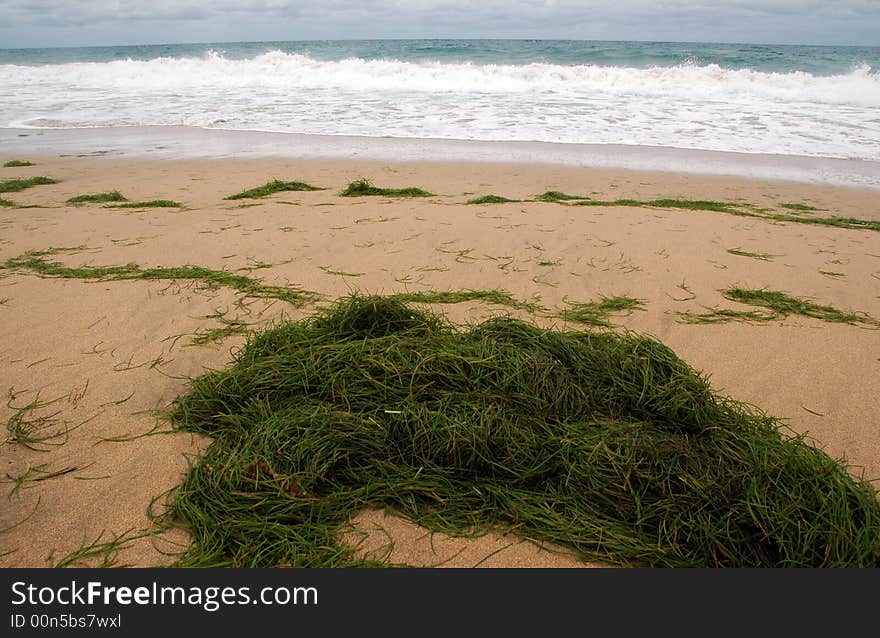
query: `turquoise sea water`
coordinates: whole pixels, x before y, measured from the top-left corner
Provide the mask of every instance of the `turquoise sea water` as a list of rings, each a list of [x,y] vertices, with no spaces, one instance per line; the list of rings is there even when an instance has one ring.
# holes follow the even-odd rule
[[[880,156],[880,48],[518,40],[387,40],[361,41],[275,42],[0,50],[0,128],[78,128],[153,125],[340,135],[638,145],[879,160]]]
[[[201,57],[214,50],[231,60],[247,59],[271,51],[298,54],[325,61],[337,61],[347,58],[370,60],[393,59],[412,62],[468,62],[480,64],[518,64],[541,63],[564,65],[597,65],[641,68],[687,64],[705,65],[716,64],[724,68],[784,73],[798,71],[819,75],[845,74],[863,65],[880,71],[880,47],[852,47],[679,43],[520,40],[379,40],[371,41],[254,42],[68,48],[20,49],[0,49],[0,64],[60,64],[74,62],[107,62],[120,59],[149,60],[161,57]]]

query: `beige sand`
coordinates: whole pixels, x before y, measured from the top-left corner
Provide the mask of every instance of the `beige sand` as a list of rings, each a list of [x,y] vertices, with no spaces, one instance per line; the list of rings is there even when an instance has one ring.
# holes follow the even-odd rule
[[[679,311],[701,311],[704,306],[737,307],[718,292],[732,285],[768,288],[880,317],[880,233],[764,221],[720,213],[638,208],[579,208],[540,203],[462,206],[468,198],[489,193],[523,199],[551,189],[603,199],[674,197],[736,201],[774,208],[779,202],[807,203],[835,215],[880,219],[876,192],[777,182],[525,165],[398,164],[340,161],[231,160],[190,162],[36,158],[38,167],[0,170],[0,179],[44,174],[63,181],[3,196],[17,203],[47,208],[0,208],[0,260],[49,247],[87,246],[88,251],[55,257],[68,265],[195,265],[233,270],[272,264],[249,272],[267,283],[297,285],[332,298],[353,290],[376,292],[502,288],[523,299],[538,296],[548,308],[618,294],[645,299],[645,311],[618,318],[621,326],[653,334],[710,377],[716,389],[785,419],[793,431],[809,433],[828,453],[863,467],[868,477],[880,477],[880,331],[795,317],[771,324],[686,325],[677,321]],[[39,453],[10,442],[0,445],[0,477],[5,481],[0,523],[0,566],[43,566],[96,539],[151,529],[146,513],[152,499],[178,484],[186,462],[209,442],[179,433],[124,440],[166,426],[154,413],[187,389],[184,377],[225,364],[242,337],[232,337],[215,346],[187,346],[194,332],[217,326],[217,311],[255,323],[305,313],[283,303],[249,300],[241,307],[230,289],[207,290],[190,282],[82,282],[0,270],[0,392],[12,394],[11,408],[0,403],[0,423],[34,398],[58,400],[38,412],[72,428],[64,444]],[[369,511],[356,520],[363,551],[413,565],[577,565],[572,556],[494,534],[474,541],[436,537],[406,522]],[[117,189],[132,200],[171,199],[183,202],[188,209],[113,210],[98,205],[64,206],[70,196]],[[336,193],[361,175],[385,187],[421,186],[439,195],[424,200],[344,199]],[[119,557],[120,565],[157,565],[174,560],[164,553],[187,540],[180,535],[135,541]],[[222,197],[275,179],[308,181],[330,189],[311,193],[285,192],[263,200],[224,201]],[[475,320],[505,309],[471,304],[441,307],[455,321]],[[45,481],[11,482],[30,468],[33,479],[45,472],[70,471]],[[728,254],[730,248],[774,254],[772,262]],[[562,322],[537,318],[544,326]]]

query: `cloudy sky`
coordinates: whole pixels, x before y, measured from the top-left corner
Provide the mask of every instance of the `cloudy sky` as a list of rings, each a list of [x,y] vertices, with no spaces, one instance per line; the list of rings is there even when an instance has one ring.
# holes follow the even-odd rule
[[[880,0],[347,0],[0,0],[0,48],[199,42],[324,39],[419,38],[540,38],[826,44],[880,45]]]

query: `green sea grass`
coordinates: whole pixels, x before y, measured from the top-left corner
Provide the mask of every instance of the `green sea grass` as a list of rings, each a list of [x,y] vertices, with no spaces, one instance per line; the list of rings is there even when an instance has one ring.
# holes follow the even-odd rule
[[[273,180],[262,186],[240,192],[229,196],[223,199],[230,200],[260,198],[265,197],[278,192],[289,191],[315,191],[324,190],[323,188],[314,186],[305,182]]]
[[[609,319],[612,313],[631,311],[637,309],[641,310],[644,304],[642,300],[624,296],[607,297],[603,296],[599,302],[568,302],[568,308],[559,311],[557,316],[566,321],[602,327],[611,327]]]
[[[472,205],[489,204],[512,203],[520,202],[520,200],[509,199],[505,197],[490,194],[468,200],[466,203]]]
[[[170,496],[161,521],[187,529],[193,544],[179,557],[178,566],[350,566],[367,564],[341,539],[351,515],[368,506],[388,508],[433,530],[472,535],[495,529],[565,545],[584,557],[624,564],[685,567],[880,566],[880,504],[870,482],[854,479],[843,465],[801,439],[781,433],[778,421],[748,406],[715,394],[705,379],[658,341],[630,333],[556,332],[509,318],[495,318],[464,330],[392,298],[350,296],[304,321],[286,321],[251,336],[230,367],[193,379],[189,391],[177,399],[170,416],[175,428],[211,436],[213,441]]]
[[[871,327],[880,327],[880,320],[866,313],[843,311],[832,306],[819,304],[778,291],[759,289],[731,288],[721,291],[725,299],[766,309],[760,311],[745,311],[726,309],[710,309],[705,313],[682,312],[678,314],[684,323],[722,323],[735,320],[750,322],[765,322],[782,320],[792,314],[804,316],[834,323],[860,324]]]
[[[343,197],[377,196],[396,197],[406,198],[411,197],[429,197],[434,194],[417,187],[410,187],[399,189],[395,189],[376,187],[368,179],[362,178],[349,184],[339,195]]]
[[[70,204],[93,203],[120,202],[124,202],[128,200],[117,190],[107,192],[90,194],[84,194],[69,198],[66,203]]]
[[[182,208],[182,204],[171,200],[148,200],[150,201],[133,202],[129,202],[118,204],[114,204],[106,206],[108,208],[122,208],[126,209],[143,208]]]
[[[4,180],[0,181],[0,193],[16,192],[39,185],[48,185],[58,183],[58,180],[42,176],[28,178]]]
[[[298,306],[317,299],[317,295],[300,289],[284,286],[267,285],[246,276],[194,265],[143,268],[136,264],[131,263],[123,265],[69,267],[59,262],[47,260],[46,256],[68,251],[71,249],[55,248],[44,251],[30,251],[20,256],[6,259],[0,266],[6,269],[32,272],[43,277],[55,277],[99,281],[144,280],[191,280],[198,281],[210,287],[225,286],[247,296],[282,300]]]

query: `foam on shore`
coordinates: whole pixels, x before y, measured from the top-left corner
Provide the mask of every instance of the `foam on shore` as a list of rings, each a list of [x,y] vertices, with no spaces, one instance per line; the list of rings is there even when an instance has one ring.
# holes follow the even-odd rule
[[[0,129],[0,152],[10,155],[23,154],[171,159],[260,158],[377,160],[382,161],[501,162],[652,171],[706,175],[722,175],[874,189],[880,188],[880,161],[750,153],[739,153],[662,147],[594,144],[567,144],[543,142],[513,142],[301,134],[222,130],[180,126],[126,127],[71,129]]]

